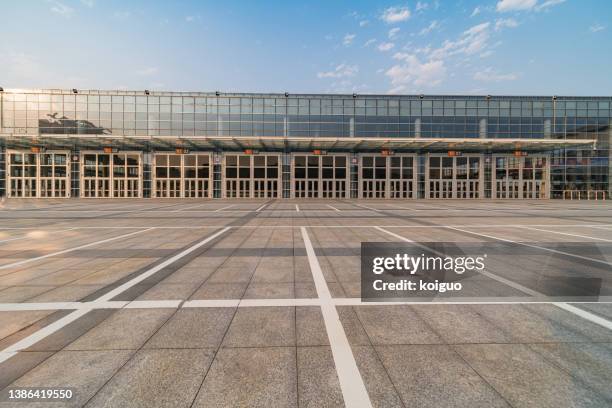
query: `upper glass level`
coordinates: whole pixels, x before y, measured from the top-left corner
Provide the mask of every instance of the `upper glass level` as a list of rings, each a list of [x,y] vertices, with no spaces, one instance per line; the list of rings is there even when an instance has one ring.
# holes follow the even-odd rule
[[[0,134],[109,134],[121,136],[276,136],[329,137],[517,138],[579,138],[586,133],[606,133],[601,139],[607,144],[612,104],[612,97],[492,96],[447,96],[419,95],[401,96],[379,95],[321,95],[155,92],[60,90],[7,90],[0,92]]]

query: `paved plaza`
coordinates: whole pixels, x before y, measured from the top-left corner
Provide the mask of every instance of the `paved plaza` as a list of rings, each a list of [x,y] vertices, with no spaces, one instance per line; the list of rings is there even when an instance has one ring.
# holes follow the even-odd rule
[[[603,201],[365,200],[137,200],[72,199],[66,200],[7,200],[0,209],[0,390],[35,387],[72,388],[75,396],[67,402],[0,402],[0,406],[147,407],[339,407],[601,407],[612,406],[612,303],[558,302],[527,303],[515,300],[535,290],[532,277],[542,272],[541,254],[555,253],[547,262],[564,262],[568,276],[580,265],[591,265],[612,274],[612,203]],[[507,258],[476,278],[499,301],[360,302],[360,248],[362,242],[411,242],[494,242],[528,247],[531,256]],[[572,243],[590,243],[590,251],[573,251]],[[604,280],[604,293],[610,293],[609,283]]]

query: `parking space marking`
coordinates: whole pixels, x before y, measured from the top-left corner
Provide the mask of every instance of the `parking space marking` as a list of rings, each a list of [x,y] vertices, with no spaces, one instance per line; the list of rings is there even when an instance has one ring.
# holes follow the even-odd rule
[[[231,227],[226,227],[221,230],[179,253],[156,266],[146,271],[122,285],[99,297],[90,303],[96,304],[107,303],[112,304],[117,302],[108,302],[113,298],[117,296],[157,272],[182,258],[216,238],[231,229]],[[92,309],[83,308],[75,311],[49,325],[44,327],[5,349],[0,352],[0,363],[13,356],[17,352],[21,351],[35,344],[39,341],[61,329],[86,314]],[[119,302],[124,304],[129,302]]]
[[[520,228],[530,230],[545,232],[574,237],[585,238],[589,239],[602,241],[607,242],[612,242],[612,240],[601,238],[588,236],[584,235],[568,233],[564,232],[549,230],[538,228],[523,226],[518,227]]]
[[[518,241],[497,237],[490,235],[475,232],[455,227],[448,226],[447,228],[471,234],[496,240],[515,244],[529,247],[542,250],[572,257],[598,263],[612,266],[611,262],[600,260],[571,253],[567,252],[544,247],[527,243],[527,242]]]
[[[214,212],[219,212],[224,210],[227,209],[234,207],[236,204],[232,205],[230,205],[214,210]]]
[[[295,203],[295,208],[296,212],[300,212],[300,208],[297,203],[296,205]]]
[[[321,309],[341,389],[346,407],[372,407],[370,399],[357,365],[336,308],[332,301],[332,297],[324,277],[309,236],[305,227],[301,227],[301,232],[318,296],[321,302]]]
[[[268,204],[263,204],[262,206],[258,208],[255,212],[259,212],[265,208]]]
[[[335,211],[339,212],[342,211],[337,208],[331,205],[327,204],[325,205]]]
[[[17,237],[1,240],[0,239],[0,244],[3,243],[26,239],[30,238],[31,239],[37,239],[28,235],[24,236]],[[74,227],[72,228],[65,229],[59,230],[55,230],[54,232],[58,233],[70,231],[78,229],[78,227]],[[46,230],[42,230],[40,231],[44,231]]]
[[[592,322],[604,327],[612,331],[612,322],[605,319],[601,317],[587,311],[583,309],[578,308],[567,303],[553,303],[558,307]]]
[[[156,229],[153,227],[148,228],[137,231],[121,235],[116,237],[112,237],[104,240],[97,241],[71,248],[36,257],[23,260],[0,266],[0,270],[8,269],[16,266],[20,266],[28,263],[64,254],[68,253],[93,246],[103,244],[124,238],[125,238],[139,234]],[[134,229],[139,227],[133,227]]]

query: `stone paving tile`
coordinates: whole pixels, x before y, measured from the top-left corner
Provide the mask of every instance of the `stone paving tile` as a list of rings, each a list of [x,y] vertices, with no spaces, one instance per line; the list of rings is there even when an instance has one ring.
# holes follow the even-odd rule
[[[52,352],[21,352],[0,364],[0,390],[2,390],[24,374],[38,365],[53,354]]]
[[[289,299],[294,298],[294,283],[261,283],[251,282],[248,287],[244,295],[244,299]]]
[[[465,343],[504,343],[511,342],[511,336],[483,318],[474,310],[467,305],[432,305],[424,304],[411,307],[421,319],[427,323],[445,342],[450,344]]]
[[[0,339],[5,338],[27,327],[37,321],[53,313],[53,311],[22,311],[10,312],[0,312]]]
[[[238,308],[223,342],[223,347],[262,347],[285,346],[296,346],[295,307],[253,307],[251,308]]]
[[[101,289],[105,285],[65,285],[49,291],[28,300],[27,302],[65,302],[80,301],[84,298]]]
[[[197,308],[191,309],[187,308],[178,310],[175,315],[170,318],[144,346],[146,348],[215,348],[219,346],[234,314],[235,308]]]
[[[35,286],[13,286],[0,291],[0,303],[15,303],[22,302],[55,288],[55,286],[43,286],[37,285]]]
[[[199,285],[191,283],[187,284],[158,283],[139,296],[136,300],[185,300],[197,289]]]
[[[604,328],[563,310],[553,305],[471,305],[470,308],[476,311],[481,316],[505,332],[515,343],[548,342],[567,342],[612,341],[612,332]]]
[[[331,350],[329,346],[319,346],[317,347],[297,347],[297,354],[298,385],[299,407],[344,407],[343,397],[335,367]]]
[[[371,345],[369,337],[360,321],[358,316],[355,311],[356,308],[349,306],[337,307],[338,314],[348,340],[351,346],[360,345]]]
[[[248,282],[238,283],[209,283],[207,282],[195,292],[193,294],[189,299],[241,299],[248,285]]]
[[[527,345],[532,349],[557,366],[565,370],[573,376],[581,380],[611,401],[612,401],[612,369],[612,343],[556,343],[548,344],[541,343]]]
[[[369,346],[352,346],[352,351],[361,375],[373,406],[382,408],[395,407],[402,407],[404,406],[398,393],[379,357],[373,347]]]
[[[297,346],[329,346],[329,340],[320,307],[318,306],[310,306],[308,307],[296,307],[296,328]]]
[[[73,388],[74,397],[61,405],[65,407],[82,407],[129,358],[134,351],[112,350],[114,351],[61,351],[55,354],[14,382],[9,386],[18,388],[33,387],[66,388]],[[24,406],[20,401],[14,404],[1,402],[0,406],[12,406],[19,407]]]
[[[577,407],[599,407],[608,406],[611,402],[587,387],[580,381],[549,363],[541,356],[522,344],[481,344],[477,345],[457,345],[453,347],[462,357],[514,407],[564,407],[568,406]]]
[[[297,374],[296,351],[295,347],[266,347],[264,348],[221,348],[216,356],[193,405],[194,408],[213,407],[236,407],[240,406],[261,407],[298,407],[297,386]]]
[[[355,307],[355,311],[363,327],[374,345],[391,344],[436,344],[444,342],[409,306],[362,306]]]
[[[149,338],[175,311],[175,309],[124,309],[116,312],[104,321],[67,346],[65,350],[101,350],[124,349],[139,349]]]
[[[97,394],[87,405],[87,407],[138,407],[147,408],[156,406],[161,407],[189,407],[192,402],[213,359],[214,350],[210,349],[158,349],[156,350],[139,350],[128,362]]]
[[[393,345],[391,346],[376,346],[377,351],[392,381],[406,406],[429,407],[509,407],[508,403],[486,382],[456,353],[448,345]]]

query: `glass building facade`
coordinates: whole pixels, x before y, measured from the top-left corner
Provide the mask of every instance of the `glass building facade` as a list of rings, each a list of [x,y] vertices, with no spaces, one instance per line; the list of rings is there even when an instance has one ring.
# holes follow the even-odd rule
[[[565,190],[594,191],[610,191],[611,129],[612,97],[528,96],[343,95],[322,95],[155,92],[61,90],[4,90],[0,95],[0,133],[3,152],[11,148],[11,139],[46,136],[71,135],[75,151],[82,150],[78,145],[81,134],[84,140],[93,136],[115,138],[141,137],[190,139],[224,137],[348,138],[525,139],[589,139],[596,140],[596,147],[564,148],[549,151],[551,197],[560,197]],[[5,180],[6,157],[0,157],[0,180]],[[1,194],[6,187],[0,184]]]

